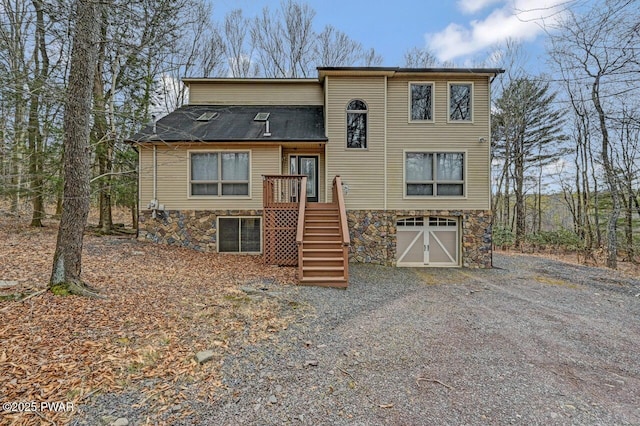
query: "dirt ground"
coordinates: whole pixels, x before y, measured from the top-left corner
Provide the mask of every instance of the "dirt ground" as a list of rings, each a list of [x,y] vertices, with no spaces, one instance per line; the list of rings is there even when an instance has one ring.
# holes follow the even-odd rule
[[[351,265],[350,287],[346,290],[294,286],[294,269],[266,267],[255,257],[209,254],[139,242],[124,237],[100,237],[88,233],[85,242],[84,277],[110,297],[102,301],[40,293],[24,301],[0,300],[0,402],[73,402],[74,411],[0,412],[0,424],[106,424],[123,417],[131,424],[387,424],[392,425],[439,424],[640,424],[640,280],[635,276],[533,256],[495,254],[493,270],[388,268],[368,265]],[[18,281],[17,285],[1,292],[38,291],[46,286],[55,240],[55,225],[37,231],[13,219],[0,219],[0,281]],[[193,359],[196,351],[212,349],[213,361],[200,365]]]
[[[294,269],[264,266],[259,257],[206,254],[186,249],[141,243],[128,236],[98,236],[87,230],[83,253],[83,278],[101,291],[105,299],[55,296],[45,291],[50,274],[57,230],[56,222],[47,221],[45,229],[31,229],[25,221],[0,216],[0,362],[0,402],[5,403],[58,402],[71,403],[76,410],[50,410],[25,413],[24,405],[14,405],[0,412],[0,424],[39,424],[49,422],[66,424],[81,405],[93,395],[105,392],[115,392],[134,387],[147,398],[146,405],[159,414],[187,398],[180,387],[173,385],[179,381],[198,382],[201,386],[198,397],[208,401],[219,385],[219,361],[228,347],[269,338],[289,322],[274,300],[259,300],[247,309],[246,294],[239,289],[242,284],[256,280],[283,283],[293,283]],[[195,361],[196,351],[215,350],[215,360],[204,366]],[[176,413],[165,421],[170,423],[184,413]],[[13,296],[28,297],[22,301],[14,301]]]
[[[604,269],[584,267],[531,256],[496,255],[494,270],[432,269],[404,269],[352,264],[350,286],[346,291],[306,287],[276,286],[269,289],[287,303],[296,319],[273,340],[243,345],[226,354],[220,369],[221,386],[211,402],[192,401],[177,408],[191,411],[180,424],[280,425],[285,424],[326,425],[409,425],[454,424],[477,425],[529,424],[562,425],[640,425],[640,282]],[[88,425],[106,416],[140,419],[153,414],[146,409],[130,410],[141,399],[133,392],[100,395],[85,406],[75,425]]]

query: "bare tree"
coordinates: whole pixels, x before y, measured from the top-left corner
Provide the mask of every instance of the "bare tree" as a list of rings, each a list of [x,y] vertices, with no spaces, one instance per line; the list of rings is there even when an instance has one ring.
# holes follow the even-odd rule
[[[434,67],[438,66],[439,62],[436,57],[435,54],[426,48],[422,48],[414,47],[404,53],[404,66],[410,68],[427,68]]]
[[[383,57],[376,52],[374,48],[369,49],[364,51],[362,58],[362,65],[368,67],[372,67],[381,66],[383,62]]]
[[[44,169],[43,151],[44,151],[40,120],[40,101],[44,94],[44,90],[49,70],[49,57],[46,49],[45,26],[43,7],[41,0],[33,0],[33,4],[36,14],[36,25],[34,38],[33,69],[34,77],[30,86],[30,95],[29,118],[28,134],[30,157],[30,175],[32,204],[33,208],[31,226],[42,227],[44,215],[44,181],[43,177]]]
[[[65,174],[63,207],[50,281],[50,288],[80,295],[97,296],[97,292],[81,280],[83,236],[90,205],[90,185],[89,141],[91,109],[94,79],[99,48],[100,25],[95,25],[103,18],[102,3],[91,0],[76,0],[76,16],[67,97],[64,116],[64,166]]]
[[[316,66],[349,66],[360,64],[367,66],[379,66],[382,62],[382,57],[373,49],[365,50],[360,43],[352,39],[345,33],[329,25],[317,34],[313,29],[313,20],[316,12],[306,4],[292,0],[282,1],[279,9],[274,12],[269,7],[265,7],[259,16],[254,19],[251,29],[251,36],[257,63],[260,65],[260,74],[272,78],[293,78],[308,77],[314,74]]]
[[[25,84],[29,75],[27,51],[27,40],[30,30],[30,3],[26,0],[3,0],[2,5],[3,13],[0,13],[0,51],[4,69],[2,75],[2,92],[6,107],[6,113],[4,132],[8,147],[7,170],[7,184],[4,188],[4,192],[11,197],[11,210],[17,213],[21,198],[25,191],[24,181],[26,168],[24,162],[24,156],[27,140],[28,95]]]
[[[254,19],[251,31],[252,40],[258,51],[258,55],[263,74],[268,77],[286,77],[291,78],[308,77],[313,59],[312,55],[315,41],[315,34],[312,27],[315,11],[306,4],[290,0],[286,0],[281,3],[279,11],[272,12],[268,6],[263,9],[261,15]]]
[[[247,30],[250,24],[249,20],[244,17],[241,9],[236,9],[227,14],[224,21],[224,38],[226,41],[226,53],[230,71],[233,77],[251,77],[256,75],[255,67],[252,63],[253,46]]]
[[[595,112],[600,139],[599,159],[604,171],[606,185],[611,202],[611,207],[607,225],[607,267],[616,268],[618,244],[617,237],[617,224],[621,209],[618,177],[612,156],[613,150],[613,140],[611,136],[611,118],[615,115],[616,107],[615,99],[622,97],[630,97],[637,88],[637,76],[640,71],[640,53],[637,48],[640,43],[640,32],[638,26],[640,19],[640,12],[634,0],[604,0],[595,5],[581,16],[576,12],[568,11],[558,25],[551,37],[552,44],[551,55],[556,65],[565,77],[589,86],[590,93],[589,100]]]
[[[254,18],[251,28],[251,36],[252,42],[256,47],[256,51],[257,60],[260,66],[262,75],[269,78],[288,77],[288,69],[289,65],[286,55],[285,41],[283,35],[284,30],[278,14],[273,14],[269,7],[264,7],[260,15]]]
[[[316,59],[318,66],[331,67],[342,66],[353,62],[355,58],[362,56],[362,45],[352,39],[345,33],[328,24],[318,36],[314,49]]]

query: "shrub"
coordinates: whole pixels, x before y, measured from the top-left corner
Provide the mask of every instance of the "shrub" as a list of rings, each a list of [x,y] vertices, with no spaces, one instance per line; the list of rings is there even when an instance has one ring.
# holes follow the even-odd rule
[[[494,228],[492,234],[493,242],[496,247],[501,247],[505,248],[512,247],[515,240],[514,235],[512,231],[506,228],[502,228],[498,227],[499,228]]]

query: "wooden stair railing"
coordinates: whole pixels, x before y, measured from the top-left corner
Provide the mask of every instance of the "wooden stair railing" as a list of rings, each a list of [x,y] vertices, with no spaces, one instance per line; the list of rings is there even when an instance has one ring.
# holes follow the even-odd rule
[[[348,283],[348,273],[349,255],[350,237],[347,218],[346,215],[346,209],[341,179],[338,174],[334,179],[332,188],[333,192],[333,198],[334,202],[337,202],[340,215],[340,228],[342,239],[343,260],[344,270],[344,278]]]
[[[300,281],[303,276],[303,253],[305,218],[305,213],[307,201],[306,193],[307,185],[307,178],[308,177],[304,176],[301,181],[300,196],[299,203],[297,227],[296,243],[298,248],[298,277]]]
[[[348,286],[348,249],[350,242],[340,178],[336,177],[333,183],[333,203],[317,203],[307,202],[300,206],[297,239],[299,249],[298,276],[301,285],[309,285],[344,288]]]

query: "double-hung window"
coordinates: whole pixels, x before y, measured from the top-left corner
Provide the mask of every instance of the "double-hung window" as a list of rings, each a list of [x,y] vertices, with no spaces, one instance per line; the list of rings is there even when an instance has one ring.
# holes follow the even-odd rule
[[[410,107],[410,122],[428,122],[433,121],[433,83],[420,82],[416,83],[409,83]]]
[[[460,196],[464,196],[464,153],[456,152],[405,152],[405,195],[411,197]]]
[[[194,152],[190,153],[190,196],[249,196],[249,152],[222,152]]]
[[[472,122],[472,107],[473,85],[472,83],[449,83],[449,121],[464,122]]]

